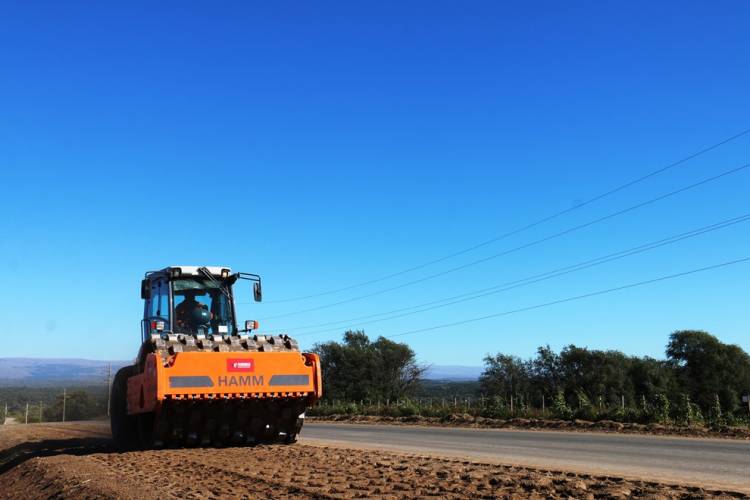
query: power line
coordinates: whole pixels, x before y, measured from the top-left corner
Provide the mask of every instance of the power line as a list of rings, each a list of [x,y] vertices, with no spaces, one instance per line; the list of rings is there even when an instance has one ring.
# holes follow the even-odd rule
[[[286,317],[320,310],[364,299],[444,276],[479,264],[529,248],[583,229],[644,207],[701,186],[724,177],[741,171],[750,167],[750,162],[741,166],[731,169],[678,189],[598,218],[582,224],[577,225],[553,234],[481,259],[476,260],[453,268],[394,286],[351,298],[319,306],[261,318],[265,320]]]
[[[302,300],[329,295],[380,282],[430,266],[470,252],[498,241],[528,230],[603,199],[696,158],[750,133],[750,128],[667,165],[602,193],[584,201],[518,228],[481,242],[472,246],[424,263],[373,279],[340,288],[297,297],[275,300],[266,303],[282,303]]]
[[[484,320],[542,308],[592,297],[611,293],[686,276],[750,261],[750,257],[746,257],[713,265],[651,279],[607,289],[566,298],[535,305],[502,312],[439,325],[402,332],[398,334],[387,336],[387,338],[392,338],[457,326]]]
[[[571,265],[505,283],[468,292],[453,296],[399,309],[336,321],[287,329],[284,332],[338,324],[344,324],[355,321],[393,314],[429,306],[434,306],[377,320],[369,321],[363,324],[369,324],[419,313],[482,297],[536,283],[627,257],[724,228],[750,220],[750,213],[692,230],[666,238]],[[301,336],[336,331],[338,328],[301,333],[295,336]]]
[[[472,300],[537,283],[638,254],[741,223],[750,220],[750,213],[725,220],[655,241],[588,260],[512,281],[417,305],[360,317],[285,330],[289,331],[339,324],[344,324],[360,320],[389,315],[388,317],[366,321],[360,324],[371,324],[420,313]],[[342,326],[295,334],[295,337],[338,331]]]

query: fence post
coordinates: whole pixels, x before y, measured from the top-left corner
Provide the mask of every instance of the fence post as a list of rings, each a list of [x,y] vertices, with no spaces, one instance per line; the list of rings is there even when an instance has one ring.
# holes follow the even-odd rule
[[[544,417],[545,411],[545,397],[543,393],[542,395],[542,417]]]
[[[66,390],[64,387],[63,392],[63,401],[62,418],[62,422],[65,422],[66,412]]]
[[[621,408],[624,412],[625,406],[625,400],[624,395],[625,394],[621,395]]]
[[[43,421],[43,403],[41,400],[39,404],[40,408],[39,419],[39,423],[42,423]]]
[[[27,401],[26,405],[25,414],[25,424],[28,424],[28,414],[29,404]]]
[[[513,414],[514,410],[514,399],[512,393],[510,396],[510,411],[511,415]]]

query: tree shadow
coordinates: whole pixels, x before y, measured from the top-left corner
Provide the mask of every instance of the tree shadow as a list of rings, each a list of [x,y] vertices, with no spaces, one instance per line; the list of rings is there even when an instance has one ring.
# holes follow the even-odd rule
[[[0,451],[0,475],[35,457],[46,457],[64,454],[80,456],[98,453],[115,451],[111,439],[107,437],[88,437],[84,438],[54,439],[23,443],[4,450]]]

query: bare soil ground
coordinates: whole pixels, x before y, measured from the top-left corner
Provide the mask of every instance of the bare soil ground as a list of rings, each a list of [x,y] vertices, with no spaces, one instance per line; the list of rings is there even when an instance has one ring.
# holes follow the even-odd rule
[[[626,498],[743,498],[742,493],[708,490],[695,486],[676,485],[530,468],[494,465],[466,460],[437,458],[417,455],[312,445],[260,446],[252,448],[186,449],[117,453],[109,449],[108,427],[102,423],[47,424],[0,427],[0,498],[356,498],[360,497],[397,498],[433,497],[446,498]]]
[[[624,423],[606,420],[594,422],[581,420],[570,421],[546,419],[526,419],[522,418],[506,419],[494,419],[474,416],[467,414],[454,414],[446,418],[417,416],[395,417],[364,415],[332,415],[324,417],[308,416],[308,420],[326,422],[348,422],[362,424],[417,425],[509,429],[613,432],[622,433],[707,438],[724,438],[750,440],[750,429],[743,427],[718,426],[713,428],[700,426],[684,426],[652,424]]]

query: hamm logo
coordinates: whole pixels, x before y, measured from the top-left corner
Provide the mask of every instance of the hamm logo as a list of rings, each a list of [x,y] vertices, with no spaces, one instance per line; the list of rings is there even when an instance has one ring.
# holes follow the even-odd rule
[[[227,372],[255,372],[255,363],[253,359],[227,359]]]

